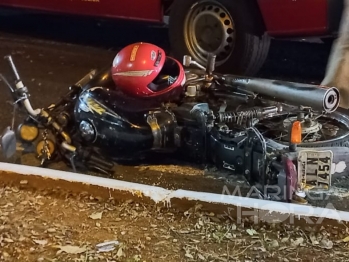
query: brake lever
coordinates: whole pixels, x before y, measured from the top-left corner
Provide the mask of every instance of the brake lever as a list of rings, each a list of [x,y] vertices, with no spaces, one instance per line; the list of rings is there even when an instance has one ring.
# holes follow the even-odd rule
[[[7,80],[1,73],[0,76],[1,79],[9,89],[10,89],[11,93],[15,93],[15,90]]]
[[[4,82],[5,85],[10,89],[11,95],[13,101],[12,102],[8,101],[11,105],[19,105],[18,102],[21,98],[18,98],[22,95],[18,92],[16,92],[16,91],[8,81],[5,77],[4,75],[0,74],[0,81]]]
[[[191,66],[189,65],[194,65],[203,70],[206,70],[206,68],[200,64],[195,61],[192,60],[191,56],[185,55],[184,54],[183,61],[183,65],[187,67]]]

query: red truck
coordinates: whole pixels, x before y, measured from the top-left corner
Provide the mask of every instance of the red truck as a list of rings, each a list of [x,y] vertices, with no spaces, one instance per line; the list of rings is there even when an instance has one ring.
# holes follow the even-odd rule
[[[188,54],[200,63],[205,63],[208,51],[216,54],[217,68],[220,72],[227,72],[246,75],[253,75],[257,73],[265,61],[269,50],[271,38],[304,38],[315,37],[322,38],[335,36],[338,30],[343,7],[343,0],[48,0],[0,0],[0,6],[29,9],[36,11],[107,18],[117,18],[153,22],[167,25],[169,29],[170,44],[175,57],[181,60],[184,54]]]

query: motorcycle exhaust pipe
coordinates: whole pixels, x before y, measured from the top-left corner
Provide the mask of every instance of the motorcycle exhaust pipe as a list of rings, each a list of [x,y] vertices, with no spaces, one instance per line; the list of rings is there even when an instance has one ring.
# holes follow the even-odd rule
[[[281,100],[286,103],[296,105],[301,105],[313,108],[314,109],[324,111],[327,113],[332,113],[338,108],[340,100],[339,90],[334,87],[329,87],[317,85],[305,84],[285,81],[253,78],[246,78],[228,75],[223,75],[224,84],[238,86],[247,91],[249,91],[270,97],[276,100]]]

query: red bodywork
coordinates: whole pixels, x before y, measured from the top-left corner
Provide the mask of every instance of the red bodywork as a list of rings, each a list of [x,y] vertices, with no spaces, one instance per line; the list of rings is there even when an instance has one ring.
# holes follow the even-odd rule
[[[329,27],[329,5],[335,1],[327,0],[257,0],[265,24],[266,30],[271,36],[299,36],[324,35],[328,33]],[[12,7],[19,7],[38,10],[78,15],[83,15],[99,17],[120,18],[136,20],[141,20],[162,23],[163,19],[163,0],[1,0],[0,5]]]
[[[162,21],[162,0],[0,0],[0,5],[11,7],[18,7],[44,11],[54,12],[77,15],[84,15],[100,17],[121,18],[136,20],[144,20],[160,22]]]
[[[328,0],[258,0],[259,5],[266,27],[267,32],[271,35],[319,35],[326,34],[328,30]]]

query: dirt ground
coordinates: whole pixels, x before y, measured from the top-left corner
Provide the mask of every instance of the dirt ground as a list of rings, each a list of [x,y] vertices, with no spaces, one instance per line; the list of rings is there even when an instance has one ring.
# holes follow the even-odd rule
[[[346,233],[333,227],[312,228],[308,227],[301,228],[277,224],[255,225],[247,221],[239,223],[227,215],[219,215],[204,212],[198,205],[182,213],[167,207],[152,206],[131,201],[119,202],[115,199],[104,201],[83,193],[75,197],[60,191],[61,193],[24,191],[14,187],[2,187],[0,191],[0,261],[54,261],[58,262],[79,261],[164,261],[253,261],[348,261],[349,257],[348,242],[349,228]]]

